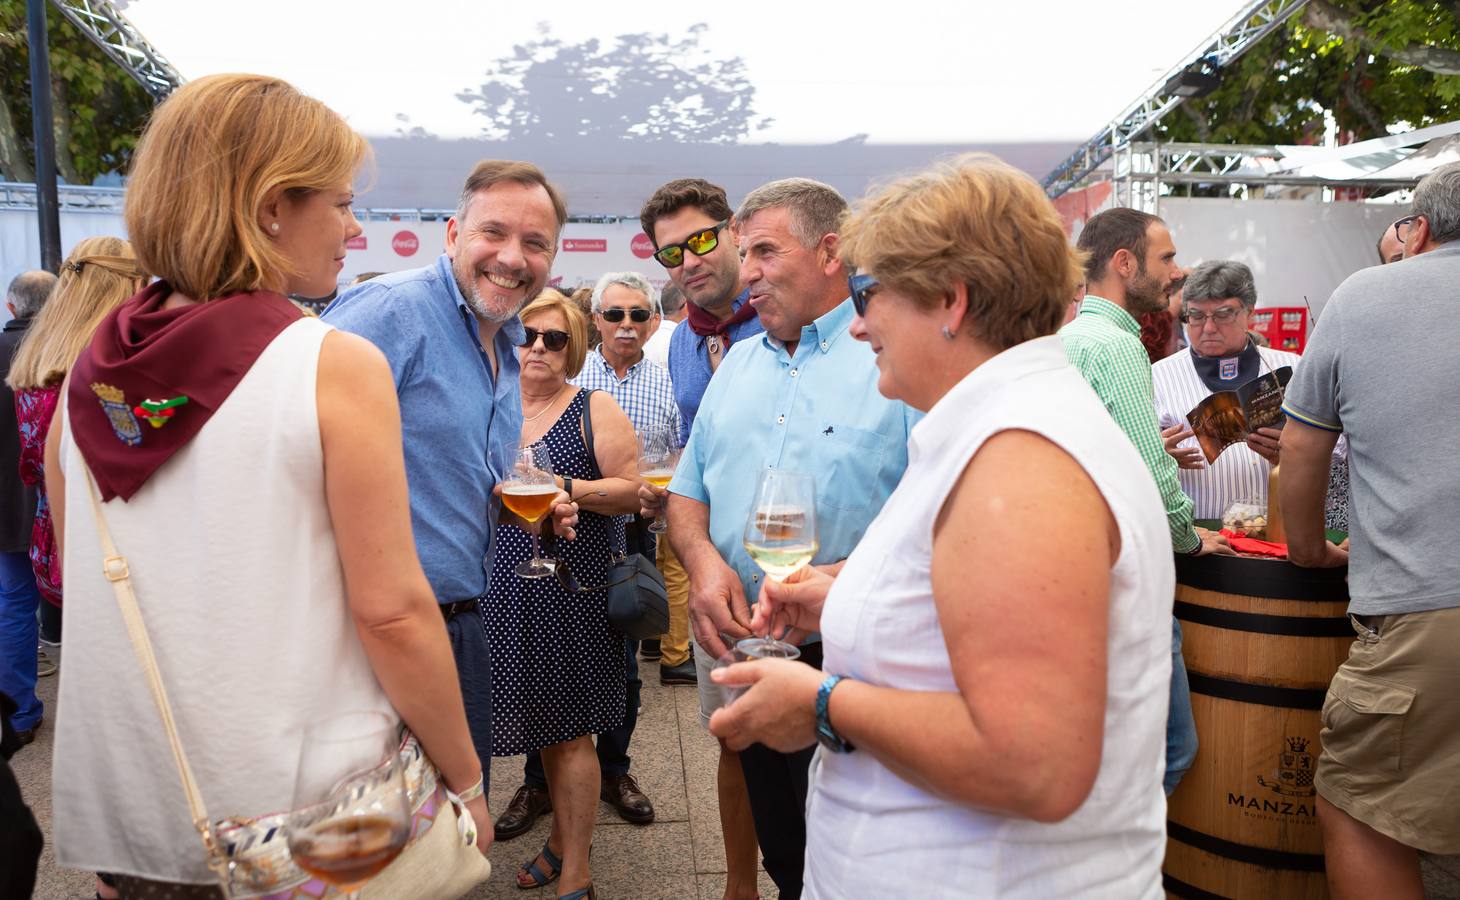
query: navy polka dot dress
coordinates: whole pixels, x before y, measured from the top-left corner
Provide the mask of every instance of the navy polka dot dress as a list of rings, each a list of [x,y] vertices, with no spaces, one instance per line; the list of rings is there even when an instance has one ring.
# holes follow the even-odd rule
[[[514,568],[531,556],[531,537],[514,526],[500,525],[496,533],[496,556],[483,613],[492,656],[493,756],[512,756],[620,726],[625,712],[624,638],[608,624],[605,590],[568,595],[554,577],[527,580],[515,575]],[[557,541],[558,550],[582,587],[605,584],[610,566],[610,549],[623,547],[622,522],[581,509],[575,541]],[[581,432],[581,415],[589,393],[580,390],[556,423],[543,435],[557,473],[581,480],[592,479],[594,472]]]

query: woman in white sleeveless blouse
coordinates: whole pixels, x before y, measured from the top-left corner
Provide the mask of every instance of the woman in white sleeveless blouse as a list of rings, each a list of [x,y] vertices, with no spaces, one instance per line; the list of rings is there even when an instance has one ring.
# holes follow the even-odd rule
[[[841,245],[859,312],[851,333],[878,352],[879,391],[929,413],[911,434],[908,472],[855,551],[843,564],[799,573],[790,584],[766,586],[753,618],[757,631],[823,632],[824,672],[784,659],[745,663],[714,674],[721,683],[749,684],[749,691],[713,717],[710,729],[737,748],[756,740],[785,751],[821,740],[807,811],[806,897],[1159,897],[1164,838],[1163,767],[1173,569],[1162,506],[1140,457],[1066,358],[1055,332],[1081,269],[1055,211],[1033,180],[990,157],[974,155],[895,184],[865,202],[842,228]]]
[[[53,779],[56,851],[60,866],[118,873],[121,896],[217,896],[162,726],[103,568],[87,480],[95,476],[109,529],[126,558],[182,744],[211,817],[261,815],[291,808],[304,728],[323,717],[366,708],[405,719],[454,792],[467,792],[483,774],[468,731],[447,633],[412,543],[398,409],[391,371],[375,346],[302,315],[283,295],[324,296],[333,291],[348,241],[362,231],[351,210],[353,177],[369,147],[337,114],[276,78],[222,74],[187,83],[155,111],[133,162],[126,205],[127,228],[141,267],[160,278],[101,324],[68,383],[47,443],[46,472],[66,578],[67,669],[61,684]],[[485,799],[469,801],[484,852],[492,833]]]

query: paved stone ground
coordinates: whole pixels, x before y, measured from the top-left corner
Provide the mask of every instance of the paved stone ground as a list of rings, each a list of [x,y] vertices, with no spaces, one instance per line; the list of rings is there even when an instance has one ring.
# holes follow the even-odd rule
[[[631,749],[634,774],[655,804],[657,816],[653,825],[638,827],[622,822],[607,804],[600,804],[592,857],[595,888],[602,899],[643,898],[647,900],[718,900],[722,896],[725,867],[714,784],[717,744],[699,725],[697,698],[693,687],[661,687],[653,664],[644,664],[643,709]],[[495,871],[488,883],[470,895],[470,900],[548,900],[551,890],[524,892],[516,888],[512,872],[545,842],[550,823],[544,817],[529,834],[494,846],[490,857]],[[11,760],[23,792],[50,840],[51,822],[50,785],[51,730],[44,726],[35,741]],[[44,900],[86,900],[94,895],[91,875],[57,868],[49,842],[42,859],[35,897]],[[1460,857],[1427,858],[1424,871],[1430,900],[1460,900]],[[494,760],[490,800],[494,811],[503,808],[520,782],[522,757]],[[49,711],[53,709],[58,678],[41,680],[41,696]],[[760,882],[762,897],[775,897],[775,887],[762,872]]]

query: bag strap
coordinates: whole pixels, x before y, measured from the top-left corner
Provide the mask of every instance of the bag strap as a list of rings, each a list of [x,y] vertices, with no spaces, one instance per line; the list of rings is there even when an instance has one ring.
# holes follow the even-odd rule
[[[582,421],[585,444],[594,480],[601,480],[603,475],[597,461],[594,446],[594,436],[591,413],[591,402],[593,394],[600,391],[596,389],[588,389],[585,394],[582,409]]]
[[[155,656],[131,582],[127,561],[117,550],[104,517],[96,485],[88,467],[86,471],[86,482],[103,554],[102,567],[104,576],[111,582],[119,608],[135,653],[161,719],[180,777],[192,820],[208,857],[208,866],[218,878],[225,898],[230,896],[228,885],[228,862],[218,848],[202,796],[180,741],[170,704],[157,665]]]

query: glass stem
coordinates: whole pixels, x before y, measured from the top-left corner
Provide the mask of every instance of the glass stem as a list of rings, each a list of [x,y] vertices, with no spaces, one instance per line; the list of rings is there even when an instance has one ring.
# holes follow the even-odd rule
[[[531,562],[536,563],[540,561],[541,555],[539,543],[539,535],[535,529],[531,532],[532,548],[532,553]]]

